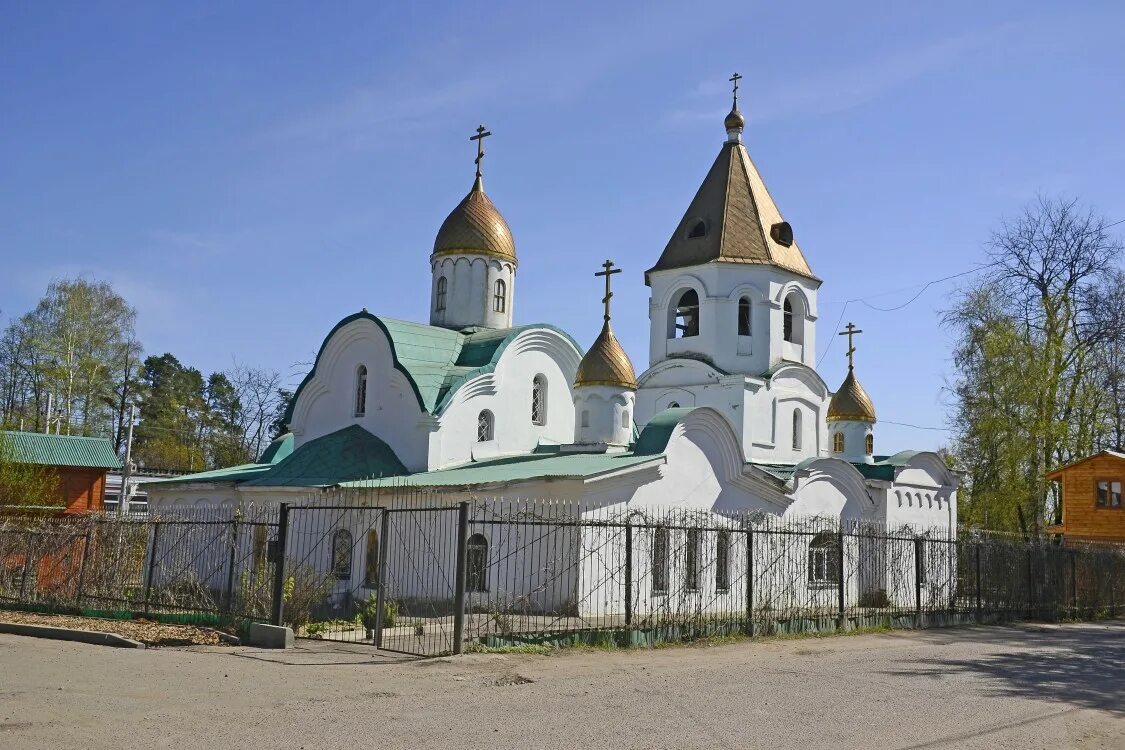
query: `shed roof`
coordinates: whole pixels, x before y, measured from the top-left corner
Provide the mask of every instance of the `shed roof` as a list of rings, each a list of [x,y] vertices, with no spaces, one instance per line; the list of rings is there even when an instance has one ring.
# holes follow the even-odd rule
[[[119,469],[121,464],[108,438],[59,435],[14,431],[1,431],[2,439],[8,446],[14,461],[28,464],[90,468]]]

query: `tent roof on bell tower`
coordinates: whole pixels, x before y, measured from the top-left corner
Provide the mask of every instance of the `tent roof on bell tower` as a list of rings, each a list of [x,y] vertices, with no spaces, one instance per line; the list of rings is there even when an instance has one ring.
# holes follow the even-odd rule
[[[714,262],[772,265],[819,282],[793,238],[792,227],[784,220],[741,140],[745,121],[737,105],[737,79],[742,77],[737,74],[731,80],[736,82],[734,106],[723,121],[728,137],[658,261],[646,274],[656,271],[694,266]]]

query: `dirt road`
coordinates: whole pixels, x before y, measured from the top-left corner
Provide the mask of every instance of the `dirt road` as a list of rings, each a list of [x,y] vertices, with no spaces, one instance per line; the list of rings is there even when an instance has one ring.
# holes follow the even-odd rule
[[[483,655],[409,662],[360,647],[302,642],[300,649],[284,652],[205,647],[134,651],[0,635],[0,748],[420,748],[771,748],[1125,748],[1125,622],[1109,624],[973,628],[639,651],[561,653],[553,656]]]

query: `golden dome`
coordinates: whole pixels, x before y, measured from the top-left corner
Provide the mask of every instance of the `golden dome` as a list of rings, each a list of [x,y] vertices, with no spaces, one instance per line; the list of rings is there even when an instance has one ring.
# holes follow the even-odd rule
[[[833,396],[830,402],[827,415],[827,421],[859,421],[876,423],[876,413],[871,399],[854,375],[854,371],[849,368],[848,375],[838,390]]]
[[[734,130],[742,130],[745,125],[745,119],[741,112],[735,106],[728,115],[724,118],[724,126],[727,131]]]
[[[439,230],[434,245],[433,256],[457,254],[482,254],[513,263],[517,263],[514,242],[507,222],[484,192],[481,179],[478,175],[470,192],[447,217]]]
[[[612,332],[608,321],[606,321],[598,337],[582,359],[577,371],[574,387],[585,386],[604,385],[636,390],[637,386],[634,369],[627,355]]]

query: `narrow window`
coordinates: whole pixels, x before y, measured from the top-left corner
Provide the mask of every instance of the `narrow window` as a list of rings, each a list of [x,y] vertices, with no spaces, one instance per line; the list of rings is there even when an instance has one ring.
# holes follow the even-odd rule
[[[792,301],[788,297],[784,300],[783,307],[783,339],[787,342],[793,342],[793,316],[794,318]]]
[[[802,444],[802,432],[803,422],[800,409],[794,409],[792,417],[792,448],[795,452],[801,450]]]
[[[365,550],[365,556],[364,583],[366,587],[371,588],[377,587],[379,579],[379,558],[378,535],[376,530],[372,529],[367,531]]]
[[[810,543],[808,553],[808,582],[816,584],[838,584],[840,579],[839,562],[839,547],[836,535],[830,532],[820,532],[813,537]]]
[[[487,592],[487,570],[488,542],[483,534],[475,533],[469,539],[467,545],[467,555],[466,584],[468,592]]]
[[[478,423],[477,442],[483,442],[492,441],[494,434],[494,418],[492,413],[488,410],[482,410],[478,416]]]
[[[437,282],[435,300],[435,311],[444,311],[446,308],[447,278],[443,276],[440,276]]]
[[[581,414],[580,426],[584,428],[589,428],[589,410],[583,410]]]
[[[867,455],[873,455],[873,434],[868,434],[865,438],[865,451]]]
[[[365,415],[366,407],[367,379],[367,369],[365,365],[360,365],[357,369],[355,392],[355,417],[361,417]]]
[[[630,429],[631,426],[629,409],[628,411],[627,409],[623,411],[621,419],[621,425],[622,429]]]
[[[738,307],[738,336],[752,336],[751,317],[751,304],[749,298],[743,297],[739,300]]]
[[[506,285],[505,281],[501,279],[497,279],[495,283],[494,302],[494,312],[504,312],[506,308]]]
[[[701,533],[699,528],[689,528],[686,532],[685,577],[685,589],[689,591],[697,591],[699,587],[699,567],[701,552]]]
[[[699,335],[699,297],[695,290],[689,289],[680,296],[675,309],[674,338],[680,338],[692,337]]]
[[[928,570],[927,549],[926,540],[922,537],[917,537],[915,541],[915,550],[917,558],[917,575],[919,584],[926,584],[928,581]]]
[[[716,533],[716,544],[715,563],[716,567],[715,580],[716,590],[722,592],[730,590],[729,554],[730,550],[730,532],[722,530]]]
[[[669,532],[667,528],[657,527],[653,532],[652,559],[651,563],[652,569],[652,593],[668,593],[669,553]]]
[[[1122,494],[1122,482],[1113,480],[1099,480],[1097,483],[1097,496],[1096,503],[1098,507],[1117,508],[1121,508]]]
[[[845,440],[843,432],[837,432],[833,434],[833,439],[832,446],[833,452],[839,453],[843,453],[845,449]]]
[[[332,573],[337,579],[346,580],[351,577],[352,559],[352,534],[347,529],[338,529],[332,536]]]
[[[547,396],[546,378],[542,375],[536,375],[533,380],[532,387],[531,410],[531,417],[533,424],[542,425],[546,424]]]

